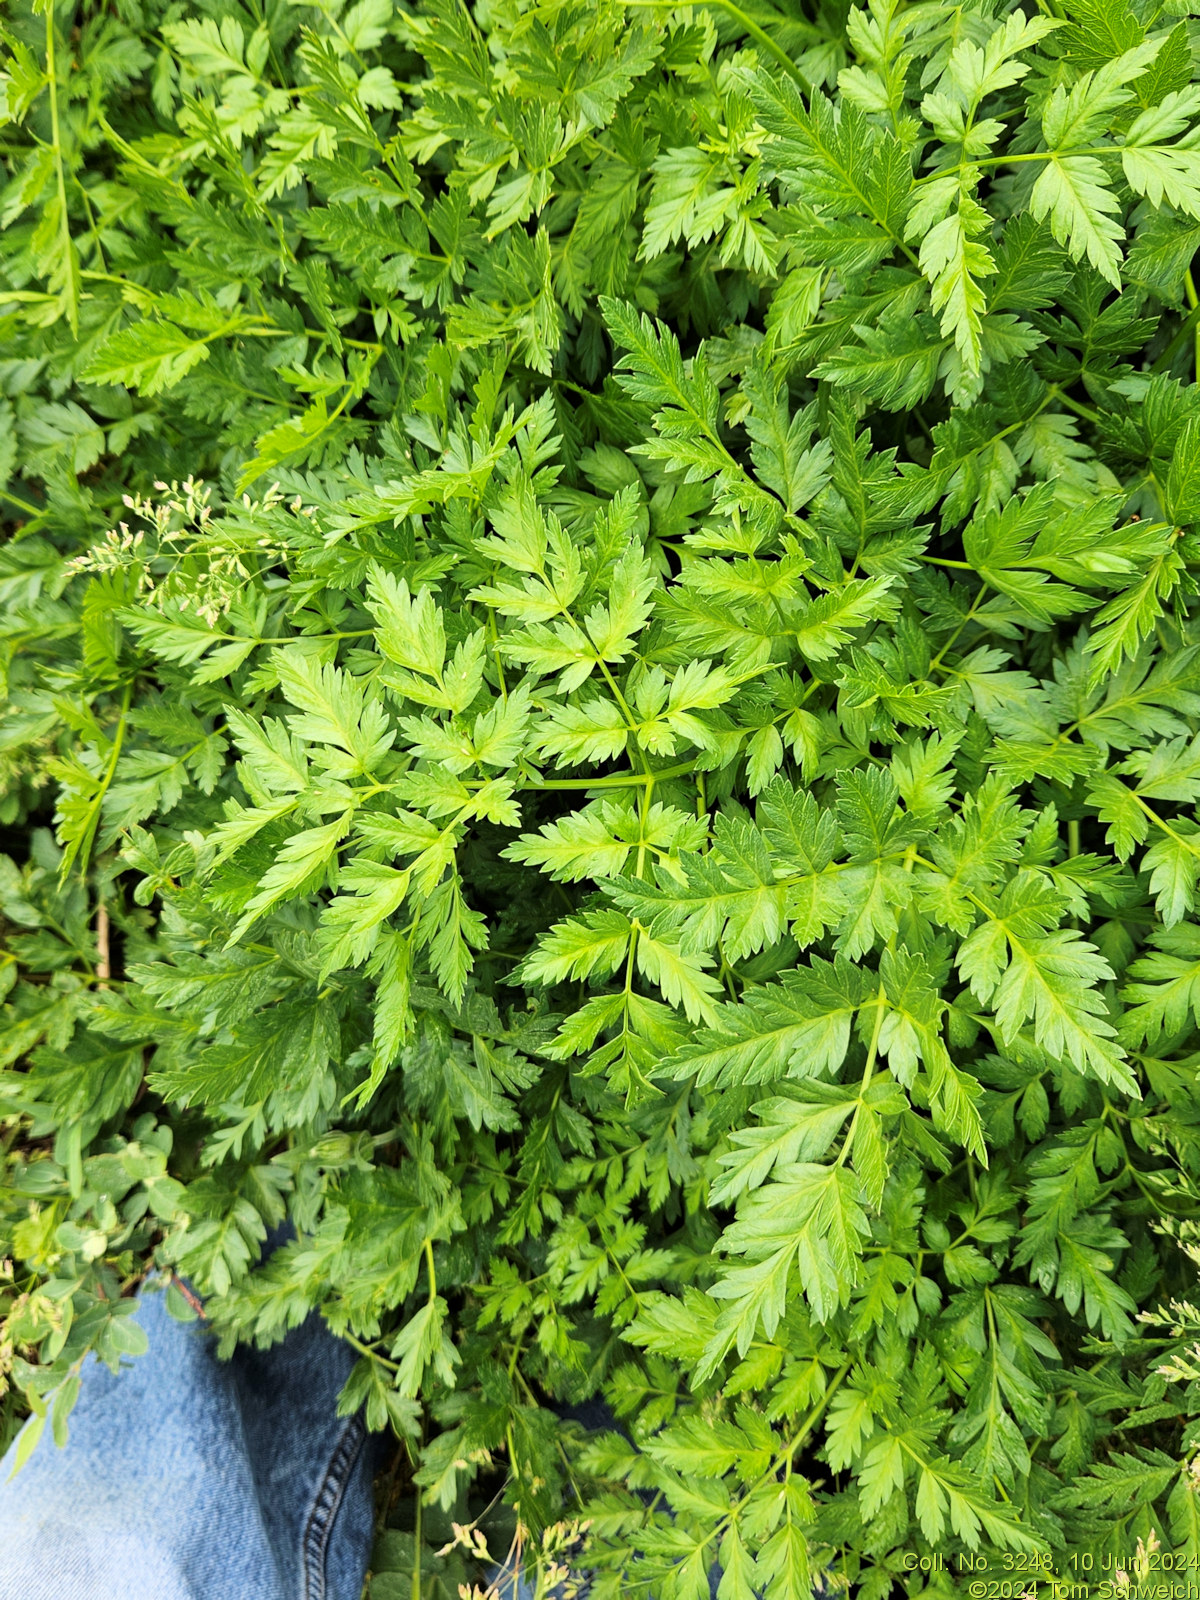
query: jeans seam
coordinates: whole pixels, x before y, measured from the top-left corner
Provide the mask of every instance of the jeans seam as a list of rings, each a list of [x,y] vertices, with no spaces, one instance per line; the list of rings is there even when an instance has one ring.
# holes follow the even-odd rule
[[[360,1453],[365,1435],[361,1420],[355,1416],[348,1422],[333,1451],[306,1521],[303,1534],[304,1600],[325,1600],[327,1591],[326,1560],[331,1534],[351,1473]]]

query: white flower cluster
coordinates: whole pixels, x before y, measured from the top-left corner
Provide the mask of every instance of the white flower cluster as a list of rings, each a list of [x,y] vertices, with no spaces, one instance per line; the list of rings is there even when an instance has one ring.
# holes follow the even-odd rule
[[[183,483],[155,481],[154,488],[160,498],[153,500],[140,494],[123,495],[123,504],[143,526],[134,528],[124,519],[66,567],[67,576],[131,571],[135,594],[161,607],[168,602],[176,612],[192,612],[212,628],[230,609],[254,575],[244,559],[252,549],[259,558],[277,559],[285,547],[264,533],[247,538],[243,530],[228,529],[214,514],[211,486],[190,476]],[[240,509],[252,513],[272,512],[285,505],[294,514],[313,514],[298,495],[289,502],[276,482],[258,501],[243,493]]]

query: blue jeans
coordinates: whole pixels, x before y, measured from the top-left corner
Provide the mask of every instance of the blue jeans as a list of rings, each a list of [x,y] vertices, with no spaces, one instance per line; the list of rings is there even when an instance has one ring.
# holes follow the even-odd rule
[[[65,1449],[57,1449],[47,1431],[16,1479],[9,1479],[13,1451],[0,1464],[0,1600],[359,1600],[372,1542],[374,1445],[358,1418],[338,1418],[335,1403],[355,1358],[315,1315],[267,1352],[242,1347],[222,1363],[202,1328],[173,1321],[159,1292],[143,1294],[136,1316],[149,1339],[149,1350],[116,1375],[89,1357]],[[514,1570],[497,1570],[489,1576],[501,1600],[531,1600],[532,1587]],[[616,1426],[607,1406],[596,1402],[566,1410],[591,1429]],[[715,1568],[709,1581],[715,1598],[720,1572]]]
[[[199,1328],[172,1320],[161,1293],[145,1293],[136,1316],[149,1338],[149,1351],[115,1375],[91,1358],[87,1362],[66,1448],[59,1450],[46,1432],[18,1476],[10,1481],[11,1457],[0,1463],[0,1600],[359,1600],[371,1546],[373,1449],[359,1418],[338,1418],[335,1401],[355,1358],[314,1316],[268,1352],[241,1348],[225,1363]]]

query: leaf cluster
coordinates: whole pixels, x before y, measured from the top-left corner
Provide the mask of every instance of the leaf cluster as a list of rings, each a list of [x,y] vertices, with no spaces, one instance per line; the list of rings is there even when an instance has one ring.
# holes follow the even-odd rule
[[[399,1479],[422,1506],[383,1541],[375,1592],[415,1561],[449,1595],[503,1539],[548,1573],[583,1564],[601,1600],[637,1586],[662,1600],[735,1600],[805,1600],[830,1568],[868,1600],[953,1592],[912,1551],[1063,1578],[1074,1555],[1200,1549],[1189,1229],[1200,1205],[1200,400],[1194,255],[1200,243],[1200,101],[1188,0],[666,6],[593,0],[138,4],[12,5],[0,27],[0,507],[9,537],[0,554],[0,1438],[65,1437],[82,1359],[137,1355],[132,1293],[149,1277],[186,1317],[198,1294],[221,1346],[274,1341],[315,1311],[360,1354],[342,1404],[395,1436]],[[565,1412],[601,1396],[625,1431],[589,1431]],[[420,1542],[471,1525],[431,1566]]]

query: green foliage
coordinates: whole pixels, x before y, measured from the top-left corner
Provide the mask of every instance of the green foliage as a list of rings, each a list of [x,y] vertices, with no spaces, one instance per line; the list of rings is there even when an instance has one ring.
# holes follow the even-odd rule
[[[10,6],[0,66],[0,512],[0,825],[0,1441],[66,1435],[82,1358],[137,1355],[132,1292],[150,1276],[188,1316],[197,1293],[221,1345],[276,1339],[315,1309],[361,1356],[342,1402],[397,1438],[394,1485],[422,1502],[382,1542],[372,1593],[458,1592],[491,1553],[592,1569],[597,1599],[703,1600],[716,1563],[722,1600],[803,1600],[830,1565],[866,1598],[955,1592],[906,1551],[1070,1577],[1072,1555],[1200,1549],[1188,1262],[1173,1239],[1200,1211],[1200,616],[1200,416],[1193,256],[1200,244],[1200,100],[1187,2],[733,7],[556,0],[161,4]],[[605,1395],[629,1437],[558,1421],[552,1408]]]

